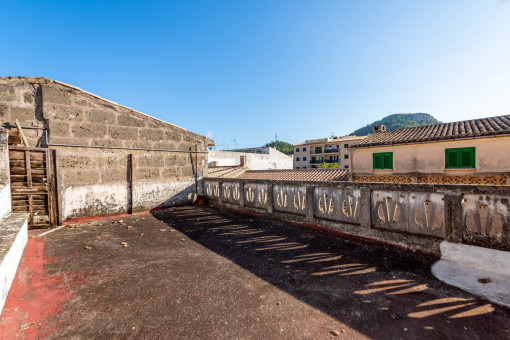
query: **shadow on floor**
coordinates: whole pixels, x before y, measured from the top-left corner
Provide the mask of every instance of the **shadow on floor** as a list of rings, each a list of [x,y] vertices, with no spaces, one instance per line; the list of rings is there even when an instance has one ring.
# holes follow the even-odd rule
[[[154,216],[168,223],[202,245],[248,270],[269,283],[370,337],[381,339],[428,337],[435,338],[499,338],[510,338],[510,311],[438,281],[430,273],[430,267],[437,259],[394,248],[368,243],[354,243],[311,229],[262,217],[254,216],[208,206],[189,206],[153,211]],[[407,332],[402,335],[401,329]]]

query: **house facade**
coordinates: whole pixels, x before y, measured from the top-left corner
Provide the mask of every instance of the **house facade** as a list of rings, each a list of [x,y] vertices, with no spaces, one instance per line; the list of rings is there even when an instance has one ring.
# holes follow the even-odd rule
[[[510,115],[502,116],[389,131],[380,128],[374,129],[374,133],[359,141],[351,146],[352,160],[352,180],[359,182],[433,183],[444,184],[469,184],[510,185]]]
[[[324,163],[332,164],[333,163],[338,163],[341,169],[350,169],[350,162],[349,147],[355,142],[364,138],[365,137],[351,136],[347,137],[338,137],[307,140],[303,143],[294,145],[294,169],[318,168],[320,166]]]

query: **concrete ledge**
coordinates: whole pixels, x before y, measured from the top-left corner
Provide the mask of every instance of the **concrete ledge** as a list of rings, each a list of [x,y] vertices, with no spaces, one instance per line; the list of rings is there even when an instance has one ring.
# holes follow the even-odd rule
[[[1,313],[19,264],[26,244],[28,239],[27,224],[28,215],[26,214],[12,213],[0,222],[0,313]]]
[[[432,274],[437,278],[442,281],[484,298],[492,302],[509,307],[510,307],[510,253],[508,252],[461,244],[452,243],[444,241],[440,246],[442,255],[441,260],[436,263],[432,266]],[[487,283],[482,283],[477,280],[487,278],[491,281]]]

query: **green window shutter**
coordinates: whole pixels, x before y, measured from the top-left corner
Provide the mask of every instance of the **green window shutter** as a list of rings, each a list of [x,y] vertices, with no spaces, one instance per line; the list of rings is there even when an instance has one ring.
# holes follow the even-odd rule
[[[465,148],[445,149],[445,166],[447,169],[464,168],[475,168],[475,147],[471,148]]]
[[[459,163],[458,160],[458,150],[456,149],[447,149],[446,152],[446,168],[457,168]]]
[[[387,153],[383,155],[383,169],[393,169],[392,154],[393,153]]]
[[[475,166],[475,149],[473,148],[463,148],[465,149],[461,149],[461,156],[460,167],[465,168],[474,168]]]
[[[379,154],[375,154],[374,152],[373,157],[373,169],[381,169],[381,158]]]
[[[394,153],[391,152],[387,153],[374,153],[373,156],[373,169],[393,169],[393,154]]]

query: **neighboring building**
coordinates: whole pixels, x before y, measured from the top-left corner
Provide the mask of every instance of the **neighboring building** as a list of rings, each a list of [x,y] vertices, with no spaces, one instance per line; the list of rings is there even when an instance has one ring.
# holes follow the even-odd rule
[[[341,169],[350,169],[350,162],[349,147],[354,143],[366,137],[364,136],[360,137],[356,136],[348,136],[346,137],[336,137],[311,140],[307,140],[303,143],[294,145],[294,161],[293,168],[296,169],[317,168],[324,163],[338,163]]]
[[[426,126],[388,131],[382,126],[374,127],[374,134],[368,136],[351,146],[351,151],[353,163],[352,170],[353,180],[360,182],[434,183],[449,184],[510,185],[510,115]]]
[[[265,147],[261,148],[245,149],[245,152],[237,151],[222,151],[210,150],[208,153],[208,161],[209,167],[221,167],[244,166],[249,169],[254,170],[281,169],[292,169],[293,163],[293,158],[271,147]]]

